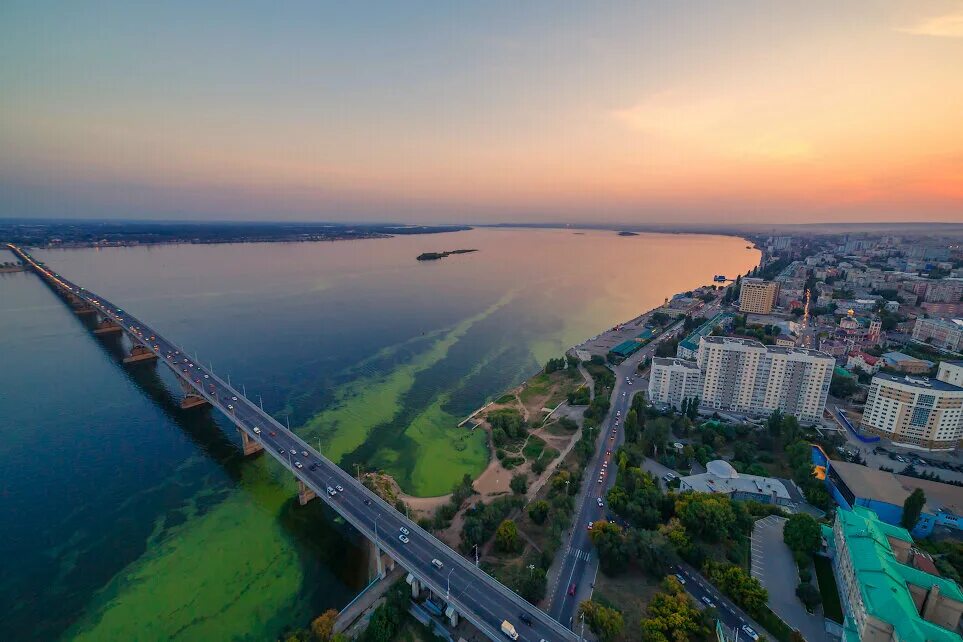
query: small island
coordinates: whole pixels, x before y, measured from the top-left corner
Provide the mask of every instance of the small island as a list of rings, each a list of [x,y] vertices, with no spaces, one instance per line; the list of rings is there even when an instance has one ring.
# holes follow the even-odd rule
[[[456,254],[461,254],[470,253],[478,251],[477,249],[458,249],[458,250],[439,252],[429,252],[421,254],[417,257],[417,261],[428,261],[437,260]]]
[[[628,237],[631,236],[638,236],[638,233],[629,231],[618,231],[618,236]]]

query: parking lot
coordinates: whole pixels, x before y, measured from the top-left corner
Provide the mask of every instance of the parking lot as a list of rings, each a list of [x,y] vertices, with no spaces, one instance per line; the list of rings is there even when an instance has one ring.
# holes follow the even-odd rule
[[[751,539],[751,573],[766,589],[769,594],[768,604],[772,610],[790,626],[799,630],[808,642],[819,642],[831,639],[826,635],[823,616],[809,614],[794,592],[798,584],[798,573],[791,551],[783,541],[783,528],[787,519],[776,516],[770,516],[755,522]]]

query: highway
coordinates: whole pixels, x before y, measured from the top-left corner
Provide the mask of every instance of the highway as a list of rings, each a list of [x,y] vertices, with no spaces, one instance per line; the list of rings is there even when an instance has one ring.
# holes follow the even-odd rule
[[[135,344],[143,345],[175,373],[186,389],[202,397],[228,417],[237,427],[263,446],[265,450],[314,492],[348,522],[457,611],[490,639],[508,639],[500,630],[503,619],[511,622],[517,630],[519,640],[538,642],[578,639],[572,632],[479,569],[474,564],[408,519],[225,382],[191,358],[185,351],[145,323],[115,304],[57,274],[16,246],[7,246],[54,289],[80,299],[94,308],[100,316],[118,323]],[[407,544],[400,540],[404,528],[407,532]],[[436,568],[431,560],[440,560],[442,568]],[[523,616],[532,623],[523,624]]]
[[[607,509],[604,505],[608,490],[614,486],[616,466],[611,466],[613,471],[602,476],[602,483],[598,483],[604,463],[612,458],[606,453],[616,451],[624,442],[623,421],[630,408],[633,395],[642,390],[644,380],[636,374],[639,363],[647,357],[652,357],[659,343],[679,331],[682,325],[681,321],[673,324],[652,341],[620,364],[612,367],[615,374],[615,385],[612,393],[609,413],[603,423],[597,453],[587,466],[583,480],[584,485],[580,501],[576,506],[575,515],[556,584],[552,590],[549,613],[559,621],[574,629],[577,624],[578,604],[590,596],[598,566],[597,559],[589,536],[588,523],[604,519]],[[574,595],[570,595],[570,586],[575,585]],[[603,506],[599,506],[598,499],[602,499]]]

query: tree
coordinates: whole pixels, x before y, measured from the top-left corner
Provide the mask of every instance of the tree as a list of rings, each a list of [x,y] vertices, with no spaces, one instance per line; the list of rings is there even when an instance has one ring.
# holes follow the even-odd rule
[[[798,552],[810,557],[818,550],[821,540],[820,528],[817,522],[812,516],[805,513],[797,513],[790,516],[784,527],[783,536],[785,544],[794,552]]]
[[[527,492],[527,475],[520,473],[513,476],[510,482],[510,488],[515,494],[522,495]]]
[[[580,605],[579,610],[584,615],[586,624],[603,642],[607,642],[614,639],[622,632],[624,625],[622,614],[614,609],[608,608],[591,600],[585,600]]]
[[[686,414],[689,419],[695,421],[698,415],[698,410],[700,403],[700,398],[701,397],[697,396],[692,399],[689,402]]]
[[[594,522],[590,537],[597,550],[601,570],[608,575],[614,575],[624,570],[630,560],[630,550],[622,529],[616,523],[605,521]]]
[[[814,612],[816,607],[821,603],[821,597],[818,589],[808,582],[801,582],[796,589],[796,595],[810,613]]]
[[[720,541],[727,537],[736,520],[729,497],[699,493],[683,494],[676,502],[676,513],[689,532],[694,533],[709,541]]]
[[[923,507],[926,502],[925,495],[921,488],[917,488],[904,500],[902,516],[900,522],[901,525],[908,530],[912,530],[916,525],[919,520]]]
[[[709,628],[702,612],[695,607],[679,582],[672,576],[663,581],[662,591],[656,593],[647,606],[646,617],[641,623],[641,637],[644,642],[685,642],[691,639],[701,639],[709,634]]]
[[[851,376],[846,376],[834,374],[830,384],[830,394],[841,399],[850,397],[857,392],[858,388],[855,379]]]
[[[321,642],[328,642],[332,637],[338,613],[335,609],[329,609],[312,621],[311,626],[311,632],[315,639]]]
[[[516,589],[521,596],[534,605],[545,596],[547,581],[545,570],[537,566],[533,568],[525,568],[521,570],[516,583]]]
[[[537,524],[543,524],[548,515],[550,508],[550,506],[548,502],[544,500],[539,500],[532,503],[529,507],[528,512],[530,519]]]
[[[768,600],[768,594],[757,579],[751,576],[743,568],[727,563],[720,563],[708,559],[703,567],[703,571],[707,578],[724,593],[752,614],[759,613]]]
[[[513,520],[505,519],[498,527],[495,533],[495,544],[497,549],[507,553],[516,552],[520,542],[517,527]]]

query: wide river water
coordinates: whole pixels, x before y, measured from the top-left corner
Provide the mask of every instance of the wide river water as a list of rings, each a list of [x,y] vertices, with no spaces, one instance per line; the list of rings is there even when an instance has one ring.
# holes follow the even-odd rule
[[[455,426],[468,413],[535,371],[542,362],[585,338],[655,306],[674,293],[711,282],[712,275],[746,273],[760,257],[740,238],[700,235],[620,235],[600,231],[479,229],[464,232],[330,243],[201,245],[35,251],[54,269],[132,312],[223,374],[350,471],[357,464],[390,472],[407,492],[423,496],[445,494],[464,473],[479,474],[488,462],[483,432],[469,433]],[[180,411],[166,368],[120,365],[122,343],[98,339],[31,273],[0,274],[0,596],[0,640],[271,640],[329,608],[341,608],[368,582],[365,554],[355,537],[317,502],[297,507],[292,482],[269,457],[241,458],[238,438],[225,419],[204,410]],[[464,248],[480,250],[431,262],[416,262],[419,253]]]

